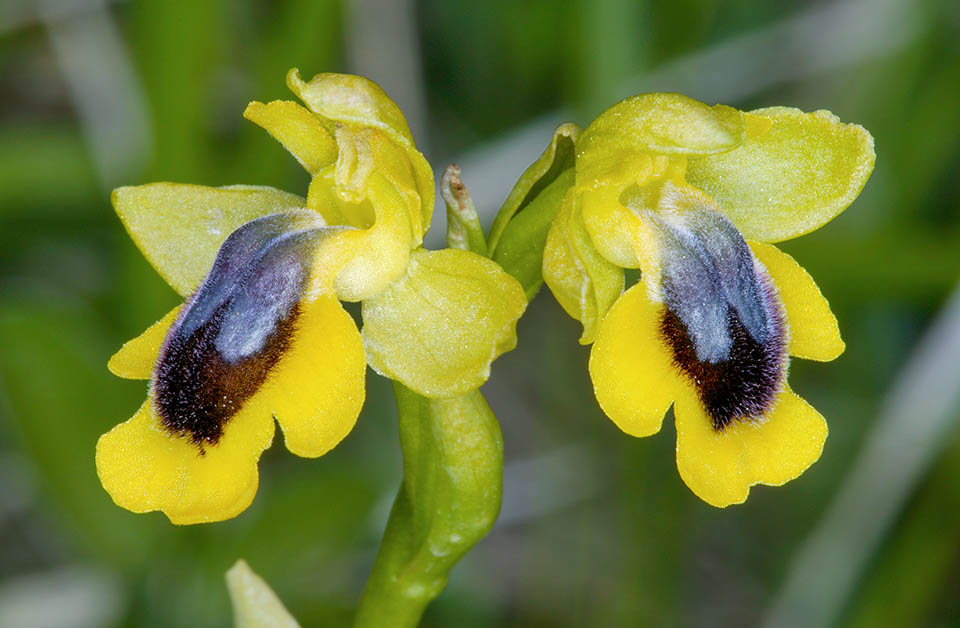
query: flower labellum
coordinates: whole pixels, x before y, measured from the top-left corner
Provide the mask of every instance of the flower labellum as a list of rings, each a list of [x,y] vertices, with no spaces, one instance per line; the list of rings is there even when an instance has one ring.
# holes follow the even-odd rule
[[[278,214],[251,221],[230,235],[221,247],[208,277],[182,310],[163,343],[153,378],[153,390],[158,413],[165,427],[175,434],[188,436],[202,448],[204,443],[216,444],[223,432],[224,425],[260,387],[289,345],[299,312],[299,303],[307,286],[314,245],[323,233],[320,228],[293,229],[298,217],[293,214]]]

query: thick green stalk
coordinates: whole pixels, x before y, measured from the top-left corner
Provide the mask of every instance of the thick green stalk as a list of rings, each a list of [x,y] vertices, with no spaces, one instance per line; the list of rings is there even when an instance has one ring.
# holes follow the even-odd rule
[[[499,512],[502,493],[503,446],[499,424],[478,390],[450,399],[426,399],[395,382],[394,387],[399,413],[399,430],[404,459],[404,477],[388,521],[385,533],[355,619],[356,628],[401,628],[417,626],[427,605],[445,588],[450,569],[490,530]]]

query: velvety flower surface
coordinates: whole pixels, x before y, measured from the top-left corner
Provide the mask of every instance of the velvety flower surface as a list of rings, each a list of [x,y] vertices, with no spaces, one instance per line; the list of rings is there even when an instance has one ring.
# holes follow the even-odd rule
[[[844,349],[835,317],[814,281],[793,259],[769,243],[811,232],[836,216],[856,198],[874,167],[873,138],[860,126],[841,123],[833,114],[776,107],[746,113],[721,105],[711,107],[677,94],[644,94],[620,102],[591,123],[578,141],[574,184],[566,194],[549,233],[543,261],[543,277],[563,307],[584,324],[583,343],[592,343],[590,373],[601,409],[626,433],[640,437],[659,432],[666,411],[673,405],[677,432],[677,465],[684,482],[703,500],[718,507],[745,501],[752,484],[780,485],[798,476],[819,457],[828,431],[823,417],[788,387],[787,376],[790,356],[823,361],[835,359]],[[624,268],[640,268],[642,279],[623,293]]]
[[[294,69],[286,81],[307,107],[291,101],[250,104],[244,115],[279,139],[313,177],[306,199],[271,188],[248,186],[211,187],[165,183],[117,189],[112,196],[115,209],[144,255],[186,301],[116,353],[108,366],[117,376],[150,380],[147,399],[133,417],[102,436],[97,446],[97,468],[102,484],[117,504],[135,512],[161,510],[176,524],[223,520],[236,515],[250,505],[258,486],[258,457],[272,443],[275,419],[282,428],[287,448],[296,455],[316,457],[331,449],[351,431],[364,401],[364,379],[366,364],[428,397],[451,397],[478,387],[487,378],[491,361],[516,344],[515,324],[527,303],[522,288],[493,262],[466,251],[427,251],[420,247],[432,216],[434,185],[430,167],[416,148],[400,110],[374,83],[352,75],[322,74],[305,83]],[[363,301],[363,334],[339,301]]]

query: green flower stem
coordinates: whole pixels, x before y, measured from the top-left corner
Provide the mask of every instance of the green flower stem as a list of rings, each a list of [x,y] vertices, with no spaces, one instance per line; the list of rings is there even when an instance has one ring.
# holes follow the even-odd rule
[[[403,482],[393,506],[379,552],[358,609],[354,625],[358,628],[416,627],[427,606],[445,587],[450,569],[491,529],[499,513],[502,491],[503,445],[499,424],[480,392],[476,391],[451,399],[426,399],[394,381],[394,387],[399,413],[399,430],[404,459]]]

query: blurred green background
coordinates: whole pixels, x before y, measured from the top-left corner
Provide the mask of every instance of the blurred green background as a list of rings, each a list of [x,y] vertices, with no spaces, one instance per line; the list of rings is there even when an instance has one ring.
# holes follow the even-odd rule
[[[138,253],[109,206],[111,187],[164,180],[209,184],[266,184],[305,194],[307,176],[279,145],[239,115],[248,101],[288,97],[282,80],[287,69],[354,72],[375,78],[407,112],[415,136],[437,172],[456,159],[488,225],[513,181],[544,147],[555,124],[569,118],[583,124],[618,99],[639,91],[673,91],[746,109],[777,104],[831,111],[868,128],[876,138],[877,167],[860,200],[826,228],[783,246],[814,275],[841,321],[848,352],[829,365],[794,361],[790,383],[828,418],[832,432],[820,462],[783,488],[755,487],[747,504],[718,511],[697,500],[676,475],[672,422],[657,437],[635,440],[619,432],[595,406],[577,326],[544,290],[521,321],[519,348],[498,361],[485,391],[504,428],[506,458],[504,510],[496,528],[454,571],[450,585],[425,616],[424,626],[960,626],[960,296],[951,297],[960,275],[960,6],[955,0],[669,0],[490,0],[476,4],[429,0],[243,0],[4,0],[0,7],[0,626],[223,626],[231,623],[223,572],[240,556],[265,577],[304,626],[346,626],[368,573],[401,471],[390,386],[370,373],[367,405],[352,436],[321,460],[297,459],[276,443],[262,458],[260,490],[251,509],[229,522],[180,529],[160,514],[135,515],[115,507],[97,482],[92,455],[97,436],[134,413],[145,386],[109,375],[105,361],[120,346],[179,301]],[[441,243],[443,216],[438,212],[432,243]]]

